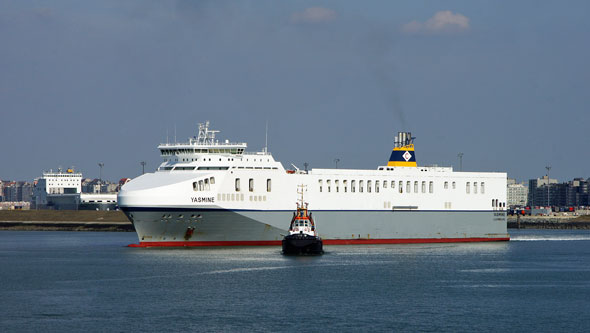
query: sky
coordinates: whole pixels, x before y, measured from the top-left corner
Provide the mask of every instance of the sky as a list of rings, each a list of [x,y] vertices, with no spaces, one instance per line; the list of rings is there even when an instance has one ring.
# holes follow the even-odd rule
[[[103,179],[135,178],[142,172],[140,161],[147,161],[146,171],[154,171],[162,160],[156,147],[163,142],[184,141],[197,134],[198,122],[210,121],[219,138],[248,143],[249,151],[259,151],[265,146],[265,128],[268,123],[268,149],[284,166],[309,164],[310,168],[332,168],[339,158],[338,168],[374,169],[387,163],[397,131],[410,131],[415,137],[417,164],[459,167],[458,153],[463,153],[463,171],[501,171],[520,181],[543,176],[551,165],[550,177],[565,181],[578,177],[590,178],[590,26],[588,1],[344,1],[226,1],[106,0],[100,1],[56,0],[52,1],[0,0],[0,141],[4,150],[0,162],[0,180],[31,180],[50,169],[74,167],[89,178],[99,178],[99,163],[104,163]]]

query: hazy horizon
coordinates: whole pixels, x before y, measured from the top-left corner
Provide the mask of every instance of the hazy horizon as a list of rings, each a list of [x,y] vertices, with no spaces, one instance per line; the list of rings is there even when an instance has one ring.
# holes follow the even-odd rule
[[[197,134],[197,124],[209,120],[212,128],[221,131],[217,138],[246,142],[250,151],[260,151],[265,143],[265,126],[268,121],[269,152],[286,167],[308,163],[310,168],[332,168],[339,158],[338,168],[374,169],[387,163],[397,131],[411,131],[415,137],[418,165],[435,164],[459,168],[458,152],[463,152],[463,171],[502,171],[521,181],[546,175],[545,166],[551,166],[550,176],[562,182],[578,177],[590,178],[589,130],[590,44],[589,2],[519,1],[509,2],[351,1],[112,1],[86,2],[58,0],[54,1],[0,1],[0,71],[1,140],[7,149],[0,167],[0,180],[30,180],[50,169],[74,167],[88,178],[99,178],[98,162],[104,163],[103,178],[112,181],[141,174],[141,161],[147,161],[146,172],[153,171],[161,162],[156,146],[168,139],[182,141]]]

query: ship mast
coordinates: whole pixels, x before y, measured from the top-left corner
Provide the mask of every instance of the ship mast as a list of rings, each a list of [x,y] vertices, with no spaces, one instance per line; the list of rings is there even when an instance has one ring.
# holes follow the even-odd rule
[[[297,185],[298,189],[297,188],[297,193],[301,195],[301,198],[298,200],[297,205],[298,209],[304,209],[304,206],[306,210],[307,208],[308,203],[305,203],[304,201],[304,197],[303,197],[305,189],[306,189],[307,185],[301,184],[302,185]]]

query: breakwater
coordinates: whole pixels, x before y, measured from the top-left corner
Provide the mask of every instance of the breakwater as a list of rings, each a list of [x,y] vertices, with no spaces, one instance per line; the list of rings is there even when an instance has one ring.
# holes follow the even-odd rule
[[[513,229],[590,229],[590,215],[576,217],[566,216],[508,216],[507,223],[508,228]]]
[[[133,225],[121,211],[80,211],[58,210],[12,210],[4,211],[0,210],[0,230],[23,230],[48,231],[135,231]]]

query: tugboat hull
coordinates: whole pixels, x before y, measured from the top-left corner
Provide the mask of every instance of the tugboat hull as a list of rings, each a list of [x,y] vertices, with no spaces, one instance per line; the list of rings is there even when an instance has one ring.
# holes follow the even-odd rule
[[[318,237],[311,236],[305,235],[290,235],[285,237],[282,241],[282,246],[283,254],[288,255],[316,255],[323,254],[323,244],[322,240]]]

